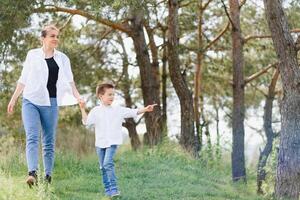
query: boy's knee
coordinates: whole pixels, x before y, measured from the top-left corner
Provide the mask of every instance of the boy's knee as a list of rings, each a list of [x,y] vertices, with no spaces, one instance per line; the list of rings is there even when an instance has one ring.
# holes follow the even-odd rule
[[[114,166],[113,162],[106,162],[104,163],[103,164],[103,169],[105,170],[109,170]]]

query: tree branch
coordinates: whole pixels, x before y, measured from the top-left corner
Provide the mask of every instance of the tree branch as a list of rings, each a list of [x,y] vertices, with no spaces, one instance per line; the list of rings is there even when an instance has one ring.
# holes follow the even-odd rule
[[[128,34],[129,35],[131,35],[131,31],[129,27],[125,24],[127,21],[121,23],[117,23],[106,19],[100,18],[99,16],[95,16],[83,11],[75,9],[72,9],[60,7],[53,5],[49,5],[46,7],[42,7],[34,9],[34,12],[38,13],[49,12],[61,12],[68,13],[74,15],[79,15],[91,20],[93,20],[104,25],[108,26],[112,28]]]
[[[252,81],[253,80],[257,78],[268,71],[269,69],[279,64],[278,62],[274,63],[269,65],[265,68],[260,71],[257,72],[245,79],[244,84],[245,82],[245,85]]]
[[[60,31],[62,31],[66,26],[70,24],[71,20],[74,15],[71,15],[64,24],[60,27],[59,28]]]
[[[193,1],[189,1],[189,2],[184,4],[180,2],[179,3],[179,8],[187,7],[188,6],[194,3]]]
[[[263,96],[267,96],[267,95],[262,89],[257,87],[257,86],[250,82],[250,86],[254,88],[256,89],[254,90],[256,90],[262,94]]]
[[[157,48],[154,38],[154,34],[153,36],[154,29],[150,27],[149,22],[148,20],[145,20],[143,24],[146,30],[148,36],[150,47],[152,58],[152,64],[153,66],[158,67],[159,63],[158,62],[158,55]]]
[[[232,26],[232,28],[236,30],[237,29],[234,24],[231,18],[229,13],[228,12],[227,8],[223,0],[221,0],[223,7],[228,18]]]
[[[249,41],[249,40],[256,39],[271,38],[271,35],[248,35],[250,36],[246,36],[244,39],[244,41],[245,43]],[[291,30],[290,33],[300,33],[300,28],[296,28],[296,29]]]
[[[220,39],[225,33],[228,29],[230,24],[230,22],[226,22],[228,23],[226,25],[221,32],[204,48],[204,52],[206,51]]]
[[[208,0],[202,7],[202,8],[200,9],[205,10],[212,1],[213,0]]]

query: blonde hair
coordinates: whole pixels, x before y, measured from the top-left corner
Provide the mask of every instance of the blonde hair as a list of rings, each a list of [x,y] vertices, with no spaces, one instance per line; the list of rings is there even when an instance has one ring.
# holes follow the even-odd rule
[[[44,26],[41,32],[41,37],[46,37],[48,32],[51,30],[55,30],[59,32],[59,29],[53,24],[48,25]]]

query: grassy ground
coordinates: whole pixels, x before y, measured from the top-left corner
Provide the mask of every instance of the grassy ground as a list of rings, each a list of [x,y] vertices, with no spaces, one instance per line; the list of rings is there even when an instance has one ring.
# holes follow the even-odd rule
[[[129,200],[262,200],[263,198],[255,195],[255,183],[254,174],[248,173],[248,184],[232,184],[230,174],[230,166],[226,160],[221,164],[217,164],[213,162],[208,163],[200,160],[193,160],[186,154],[175,144],[166,143],[153,149],[144,149],[138,152],[132,152],[126,145],[119,148],[116,158],[116,171],[119,182],[119,185],[122,195],[116,199]],[[101,178],[98,167],[98,161],[94,151],[84,155],[76,156],[76,153],[65,153],[57,151],[55,166],[55,170],[53,176],[53,184],[47,187],[40,179],[40,184],[32,189],[29,189],[25,183],[26,175],[25,157],[22,146],[15,146],[11,147],[14,142],[10,142],[6,140],[0,151],[0,199],[9,200],[33,200],[37,199],[44,200],[50,199],[71,200],[90,200],[99,199],[105,200],[102,187]]]

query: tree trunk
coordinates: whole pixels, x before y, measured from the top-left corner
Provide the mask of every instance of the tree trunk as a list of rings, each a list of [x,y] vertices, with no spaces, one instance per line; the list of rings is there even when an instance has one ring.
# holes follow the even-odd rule
[[[142,10],[136,12],[133,16],[131,20],[131,27],[132,37],[136,54],[136,58],[140,70],[142,93],[143,94],[144,106],[155,103],[159,105],[155,107],[153,112],[145,114],[145,120],[146,124],[147,132],[144,136],[144,140],[145,144],[152,146],[156,145],[160,142],[162,138],[161,127],[161,119],[160,98],[160,94],[159,71],[157,66],[152,66],[150,60],[147,46],[144,33],[143,26],[143,14]]]
[[[168,132],[167,127],[167,50],[166,43],[167,45],[166,38],[166,30],[163,30],[163,47],[162,64],[162,130],[166,132],[166,133]]]
[[[197,153],[196,139],[194,129],[194,115],[193,102],[192,95],[189,89],[186,81],[181,73],[180,66],[180,62],[178,52],[179,37],[178,22],[178,0],[169,0],[168,3],[169,12],[168,21],[168,58],[169,70],[170,78],[180,101],[181,115],[181,130],[180,143],[187,151],[191,152],[195,156],[199,155]]]
[[[216,124],[216,132],[217,136],[216,141],[217,139],[216,144],[216,158],[219,162],[221,159],[221,152],[220,137],[221,139],[220,134],[220,129],[219,125],[220,127],[219,123],[220,119],[219,114],[219,106],[217,104],[216,100],[214,100],[214,108],[216,112],[216,118],[215,116]]]
[[[199,9],[198,18],[198,43],[197,60],[194,78],[194,85],[195,83],[194,90],[194,104],[195,120],[197,141],[198,151],[201,151],[202,143],[202,134],[200,128],[200,101],[201,90],[202,84],[201,86],[202,80],[202,70],[203,50],[202,27],[203,21],[203,15],[202,0],[198,0],[198,11]]]
[[[131,85],[128,72],[128,63],[129,65],[128,57],[123,40],[120,34],[118,34],[118,41],[122,48],[123,54],[122,56],[123,60],[123,74],[124,78],[122,80],[121,85],[121,89],[124,94],[124,96],[126,107],[132,108],[133,107],[133,103],[130,95],[130,91]],[[129,135],[130,139],[133,150],[136,150],[140,148],[141,144],[136,128],[137,124],[135,123],[134,119],[130,118],[125,120],[125,125],[123,125],[127,128]]]
[[[233,133],[232,158],[232,177],[233,181],[241,180],[246,181],[245,157],[244,152],[244,116],[245,112],[244,103],[244,74],[243,70],[244,66],[243,47],[243,43],[242,39],[240,23],[240,17],[239,0],[229,0],[230,8],[230,15],[232,22],[232,29],[231,33],[232,39],[233,76],[233,118],[232,125]]]
[[[148,21],[146,22],[144,22],[145,29],[146,29],[149,41],[150,48],[152,61],[152,69],[154,70],[153,72],[158,82],[158,87],[160,93],[159,77],[160,77],[159,71],[158,50],[154,38],[154,29],[151,28]],[[161,132],[161,137],[163,137],[167,135],[166,128],[167,125],[166,122],[167,121],[163,121],[165,116],[165,120],[166,120],[166,110],[163,110],[163,115],[161,116],[160,123],[161,123],[160,126],[162,131]],[[165,102],[163,102],[163,109],[166,109],[166,96],[165,97]],[[163,66],[163,71],[165,68],[165,66]],[[163,95],[166,95],[166,94],[163,93]],[[163,124],[165,122],[164,126]],[[163,64],[165,64],[164,62]]]
[[[263,181],[264,181],[266,176],[266,172],[264,168],[266,164],[268,158],[272,150],[272,148],[273,140],[275,136],[272,127],[272,116],[273,102],[275,95],[275,90],[277,81],[279,74],[279,72],[277,68],[273,76],[271,83],[269,87],[268,94],[266,97],[266,100],[264,110],[264,118],[263,116],[264,122],[264,130],[267,138],[267,142],[262,152],[260,152],[259,160],[257,168],[257,193],[262,194],[263,194],[262,185]]]
[[[127,119],[126,118],[124,126],[126,127],[129,133],[130,140],[132,149],[135,151],[139,149],[141,147],[141,143],[139,137],[137,133],[136,127],[137,125],[133,119],[131,118]]]
[[[281,119],[281,131],[277,170],[275,189],[275,196],[279,199],[286,198],[298,200],[300,189],[300,114],[300,72],[297,57],[296,47],[293,41],[293,39],[289,31],[287,19],[284,13],[281,0],[264,0],[266,15],[269,27],[276,52],[280,62],[279,67],[283,89],[283,98],[280,105]]]
[[[209,128],[209,123],[211,123],[206,120],[206,117],[204,113],[204,108],[202,107],[201,109],[203,124],[201,132],[205,134],[207,141],[207,145],[208,153],[211,159],[212,161],[213,159],[212,145],[211,138]],[[202,98],[201,97],[203,103],[203,96]]]

